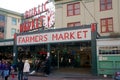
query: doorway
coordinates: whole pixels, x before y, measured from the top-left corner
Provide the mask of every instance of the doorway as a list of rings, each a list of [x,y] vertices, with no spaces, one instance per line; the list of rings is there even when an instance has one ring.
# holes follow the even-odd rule
[[[52,44],[51,47],[51,56],[52,66],[58,69],[60,71],[70,72],[68,71],[78,72],[89,73],[91,69],[91,55],[92,57],[91,52],[91,42],[89,41],[87,42],[80,42],[64,43]],[[87,72],[84,72],[85,71]]]

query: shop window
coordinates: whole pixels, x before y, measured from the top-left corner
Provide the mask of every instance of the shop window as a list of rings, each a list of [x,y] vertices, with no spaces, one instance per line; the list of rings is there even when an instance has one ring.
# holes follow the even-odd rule
[[[79,3],[75,3],[69,4],[67,6],[67,16],[72,16],[81,14],[80,13],[80,3],[78,2]]]
[[[74,23],[69,23],[68,22],[67,27],[71,27],[80,26],[80,22],[72,22]]]
[[[12,17],[12,25],[17,25],[17,19]]]
[[[100,11],[103,11],[112,9],[112,0],[100,0]]]
[[[120,54],[120,46],[109,46],[111,47],[107,46],[103,46],[105,47],[100,47],[99,50],[99,54],[105,55],[108,54]]]
[[[107,18],[101,19],[101,33],[113,32],[113,18],[111,17],[112,18]]]

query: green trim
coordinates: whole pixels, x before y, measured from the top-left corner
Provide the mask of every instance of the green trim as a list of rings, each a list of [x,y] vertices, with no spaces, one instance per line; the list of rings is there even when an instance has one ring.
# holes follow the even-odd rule
[[[0,42],[5,42],[10,41],[14,41],[14,39],[2,39],[4,40],[0,40]]]
[[[91,41],[92,53],[92,74],[94,75],[98,75],[97,64],[97,56],[96,43],[97,31],[93,31],[95,32],[91,32],[92,37],[91,35]]]

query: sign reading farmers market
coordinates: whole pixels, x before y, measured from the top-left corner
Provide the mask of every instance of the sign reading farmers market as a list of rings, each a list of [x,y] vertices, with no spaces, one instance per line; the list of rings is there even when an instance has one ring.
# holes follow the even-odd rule
[[[44,28],[50,28],[54,26],[55,20],[55,7],[54,2],[50,2],[47,0],[45,0],[45,2],[37,6],[33,7],[33,8],[26,11],[25,10],[24,17],[24,22],[20,24],[20,32],[25,32],[33,30],[40,28],[42,28],[44,25]]]
[[[17,45],[22,45],[35,44],[50,43],[62,42],[75,41],[92,40],[91,39],[91,29],[89,28],[85,29],[81,29],[71,30],[62,31],[56,32],[58,31],[54,32],[42,33],[33,34],[21,35],[17,36]]]

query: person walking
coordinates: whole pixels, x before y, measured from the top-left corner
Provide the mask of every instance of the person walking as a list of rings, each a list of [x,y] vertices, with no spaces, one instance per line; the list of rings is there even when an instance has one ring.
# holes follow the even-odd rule
[[[23,63],[21,58],[19,61],[18,59],[18,65],[17,63],[18,71],[18,80],[23,80],[23,74],[24,62]]]
[[[8,78],[10,74],[10,68],[11,70],[10,65],[7,60],[6,62],[5,60],[3,68],[3,70],[4,68],[3,73],[5,80],[8,80]]]
[[[50,74],[51,68],[51,63],[50,58],[51,57],[47,56],[45,62],[45,71],[44,69],[45,76],[48,76]]]
[[[23,71],[24,75],[24,80],[28,80],[28,74],[30,71],[30,65],[28,60],[25,60]]]
[[[0,77],[2,77],[2,70],[3,72],[2,67],[2,60],[0,60]]]

